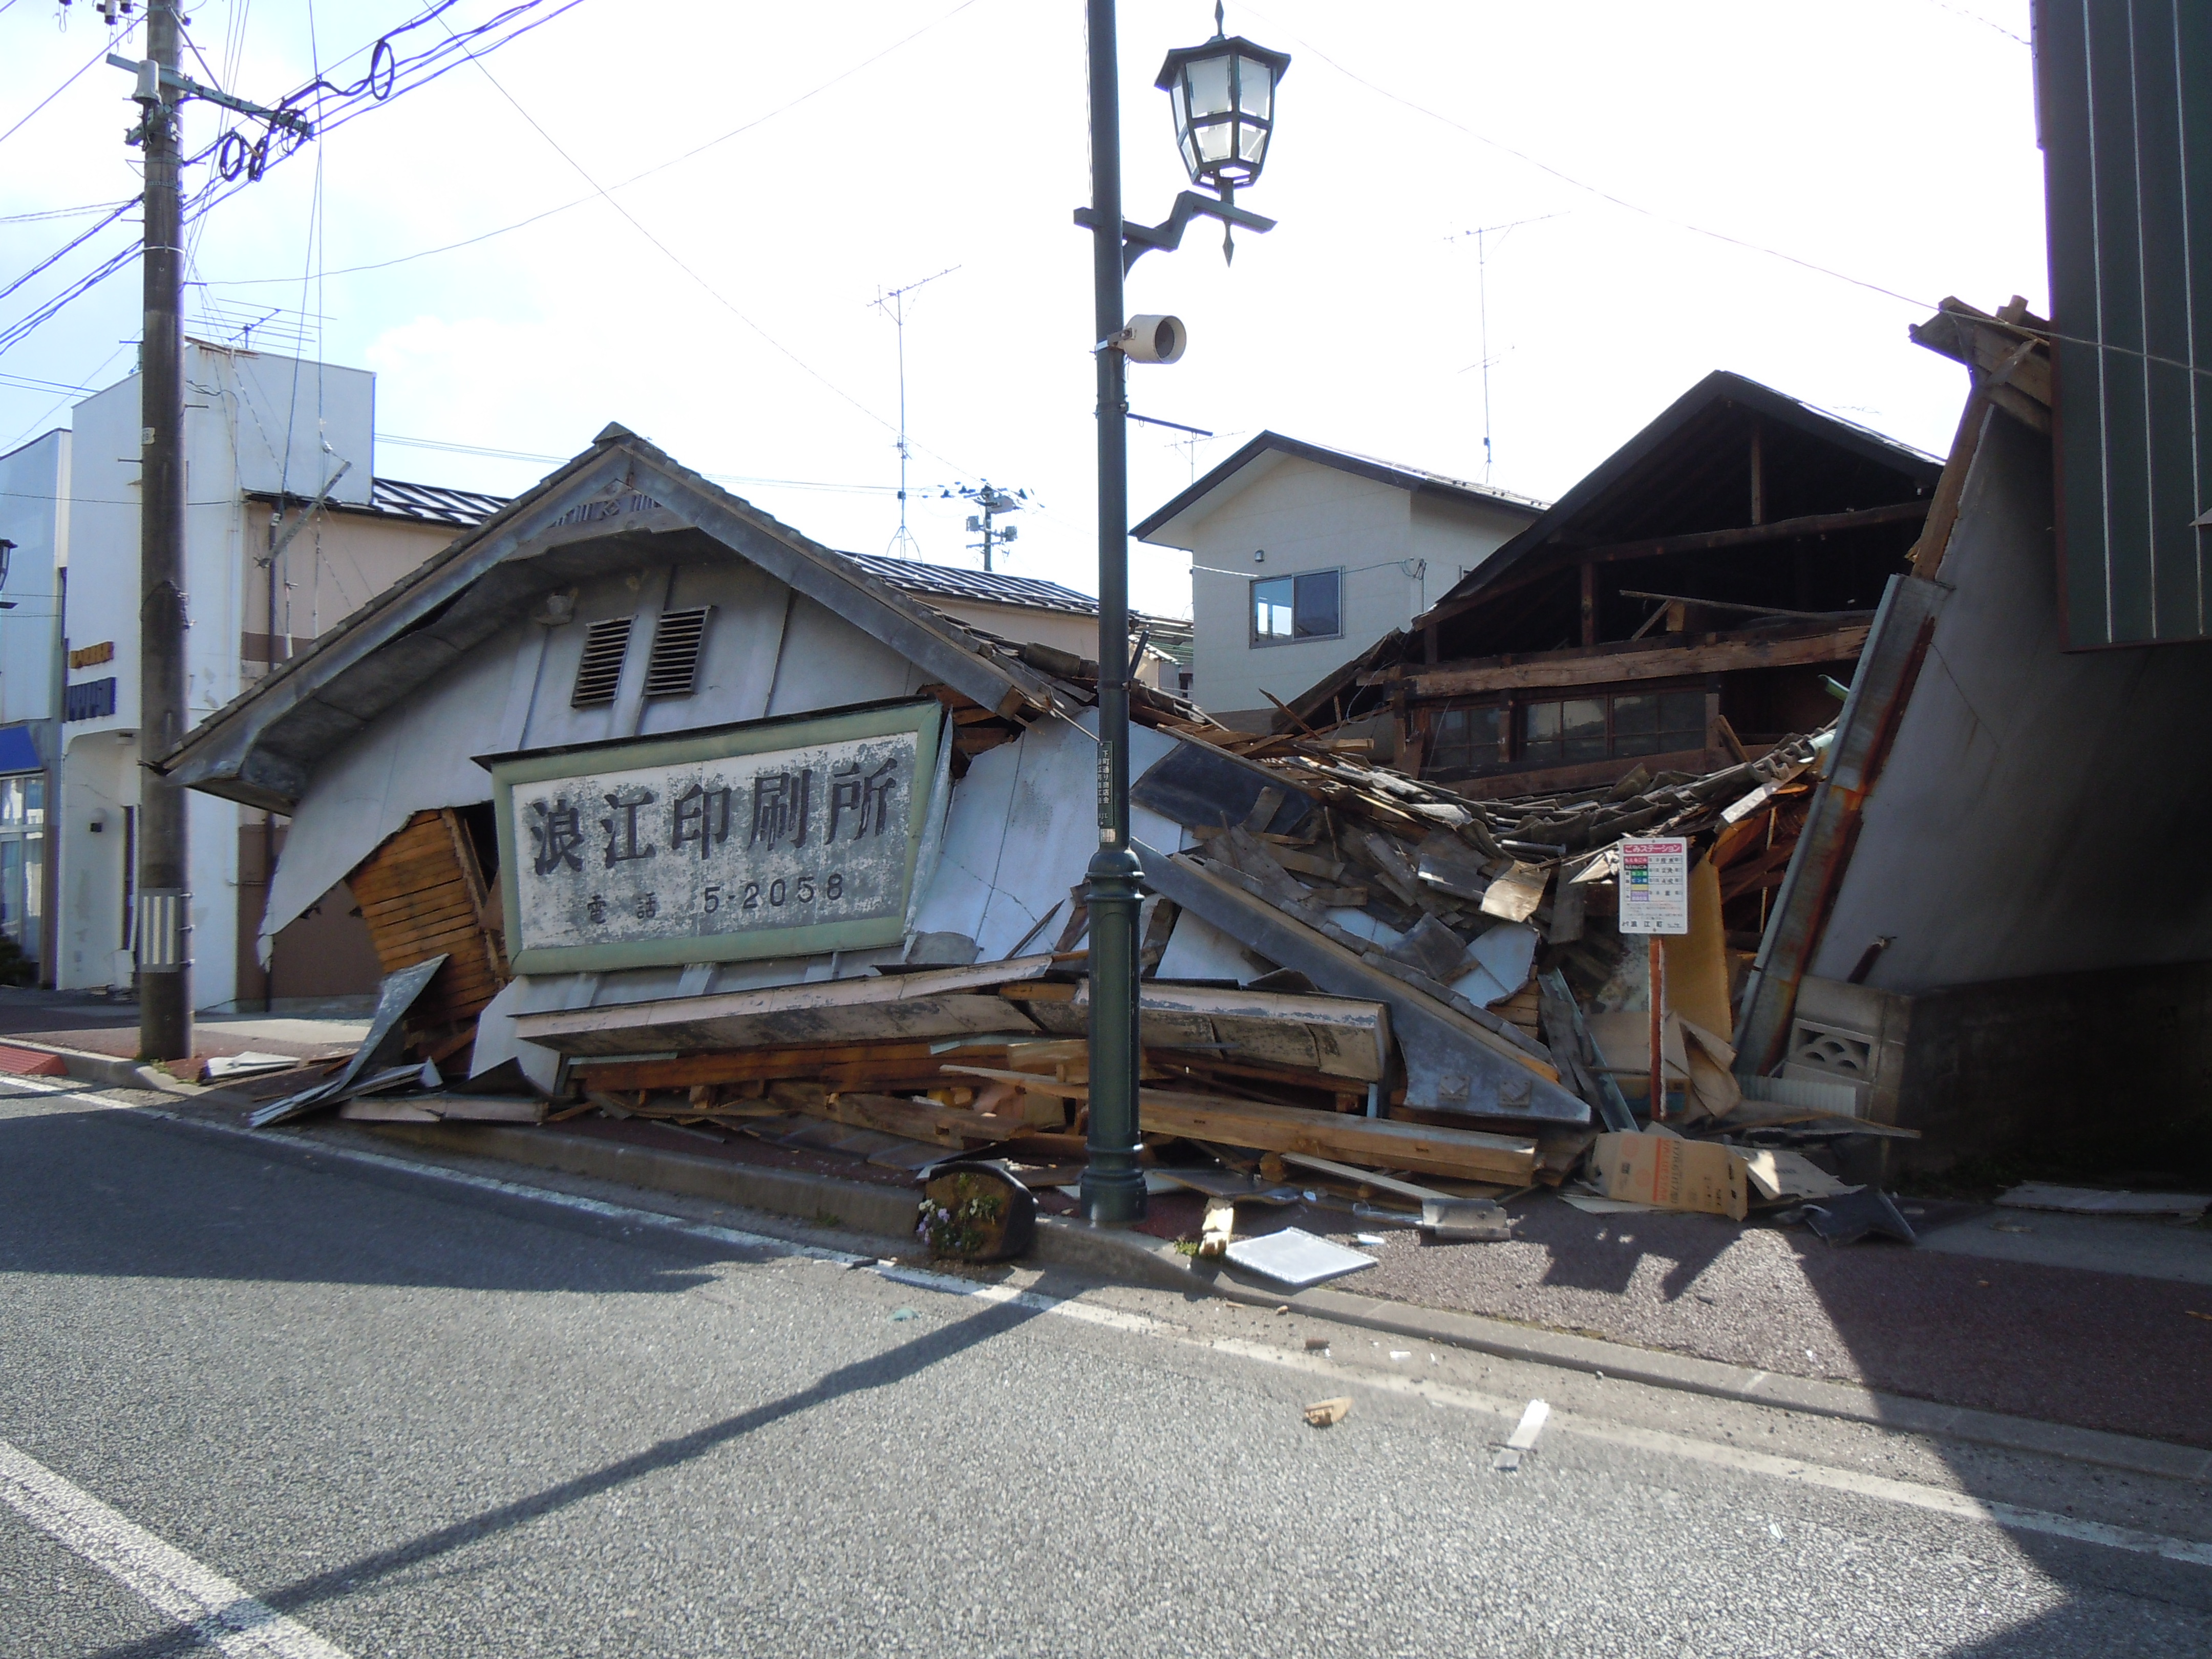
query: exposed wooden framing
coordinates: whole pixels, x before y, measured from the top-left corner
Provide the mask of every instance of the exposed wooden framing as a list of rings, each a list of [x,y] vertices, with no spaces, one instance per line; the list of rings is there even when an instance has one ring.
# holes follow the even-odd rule
[[[1595,646],[1598,641],[1598,624],[1596,610],[1595,566],[1585,561],[1578,566],[1579,592],[1580,640],[1583,647]]]
[[[1930,501],[1921,499],[1869,508],[1772,521],[1765,524],[1626,543],[1582,546],[1554,544],[1535,550],[1518,563],[1528,567],[1456,600],[1439,603],[1421,620],[1425,627],[1450,620],[1516,589],[1559,574],[1570,562],[1604,563],[1680,553],[1731,550],[1917,521],[1929,514]],[[1559,556],[1556,562],[1546,558],[1547,555]]]
[[[1924,498],[1865,509],[1807,516],[1740,527],[1633,542],[1570,549],[1574,559],[1602,562],[1679,553],[1726,550],[1916,521],[1928,514],[1929,501]]]
[[[1861,622],[1809,634],[1780,636],[1771,634],[1705,636],[1706,643],[1660,647],[1638,651],[1574,651],[1532,654],[1517,660],[1437,666],[1405,676],[1402,670],[1364,678],[1405,686],[1416,699],[1521,689],[1581,687],[1612,683],[1852,660],[1864,646],[1871,623]]]

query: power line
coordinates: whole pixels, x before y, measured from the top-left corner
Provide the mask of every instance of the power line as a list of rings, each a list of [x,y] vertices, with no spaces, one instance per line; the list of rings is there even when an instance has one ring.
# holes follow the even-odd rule
[[[584,179],[627,223],[710,297],[758,337],[812,379],[872,421],[904,437],[899,428],[840,387],[754,321],[687,264],[619,202],[538,123],[471,52],[471,58],[492,86],[565,162]],[[957,464],[933,451],[928,452],[958,471]]]
[[[1934,309],[1934,303],[1796,255],[1691,222],[1641,205],[1575,177],[1530,155],[1364,77],[1315,46],[1285,30],[1300,46],[1343,76],[1378,95],[1439,122],[1488,147],[1511,156],[1573,187],[1629,212],[1734,246],[1773,258],[1922,309]]]
[[[379,444],[543,465],[566,465],[574,456],[519,451],[379,432],[374,436]],[[893,493],[891,485],[806,480],[702,471],[700,475],[718,483],[839,493],[884,495]],[[923,494],[943,486],[925,486]]]
[[[102,63],[109,52],[126,40],[138,26],[138,20],[135,19],[117,34],[105,39],[98,53],[69,76],[4,132],[0,132],[0,143],[3,143],[40,112],[66,89],[93,68]]]
[[[714,138],[614,184],[610,189],[622,191],[747,133],[815,98],[932,31],[979,2],[961,0],[951,10],[791,100]],[[382,270],[475,246],[598,200],[602,193],[595,187],[594,192],[551,207],[519,221],[454,242],[390,258],[326,271],[326,276],[346,276]],[[225,279],[219,286],[262,285],[290,282],[289,276],[249,279]]]
[[[319,136],[325,137],[363,112],[438,78],[457,64],[413,80],[402,80],[409,70],[441,59],[549,1],[526,0],[451,40],[404,61],[380,50],[385,42],[458,2],[445,0],[443,4],[399,30],[388,33],[372,51],[371,72],[349,88],[336,89],[341,95],[340,113],[320,123]],[[283,160],[298,144],[296,130],[275,125],[258,143],[246,144],[234,128],[184,162],[186,166],[215,155],[218,172],[185,205],[185,223],[195,229],[204,213],[258,179],[268,167]],[[4,354],[82,295],[135,262],[143,250],[134,241],[0,333],[0,354]],[[566,3],[493,41],[485,52],[506,45],[582,3],[584,0],[568,0]],[[290,115],[294,104],[328,84],[319,73],[308,86],[278,101],[276,112]],[[275,143],[280,132],[289,142],[289,148]],[[226,157],[235,160],[235,167],[225,169]],[[481,54],[470,51],[467,61],[475,61]]]

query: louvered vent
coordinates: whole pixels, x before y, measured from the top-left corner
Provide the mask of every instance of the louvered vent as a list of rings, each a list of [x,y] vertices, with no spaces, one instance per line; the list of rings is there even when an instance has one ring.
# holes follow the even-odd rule
[[[611,704],[616,696],[634,619],[625,617],[590,623],[572,695],[572,707],[585,708]]]
[[[647,666],[645,696],[649,698],[689,696],[694,691],[705,625],[712,606],[701,607],[663,612],[657,623]]]

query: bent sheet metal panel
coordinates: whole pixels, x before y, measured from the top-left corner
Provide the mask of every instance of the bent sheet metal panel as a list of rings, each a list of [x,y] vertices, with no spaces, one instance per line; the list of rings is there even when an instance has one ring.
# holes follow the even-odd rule
[[[617,1054],[775,1046],[788,1047],[979,1033],[1035,1034],[1038,1029],[1017,1003],[996,994],[998,986],[1039,979],[1053,966],[1048,956],[915,974],[830,981],[652,1002],[522,1015],[515,1022],[515,1036],[569,1054]]]
[[[1327,994],[1378,1001],[1389,1008],[1407,1073],[1407,1104],[1419,1109],[1580,1125],[1589,1121],[1589,1106],[1568,1091],[1486,1045],[1474,1026],[1451,1010],[1368,964],[1334,942],[1242,892],[1137,842],[1146,885],[1240,939],[1281,966],[1303,971]]]

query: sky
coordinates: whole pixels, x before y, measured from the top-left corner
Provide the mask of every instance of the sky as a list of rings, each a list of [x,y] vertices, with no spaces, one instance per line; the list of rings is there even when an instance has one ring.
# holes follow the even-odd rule
[[[1089,196],[1084,8],[1079,0],[881,0],[651,8],[604,0],[533,0],[495,49],[353,117],[222,198],[193,228],[187,331],[270,348],[377,372],[377,475],[511,494],[618,421],[821,543],[882,554],[898,532],[899,331],[878,300],[902,287],[912,538],[931,562],[980,566],[951,487],[983,481],[1032,496],[1002,568],[1097,591],[1090,237],[1069,216]],[[1130,368],[1132,410],[1215,434],[1131,428],[1133,523],[1264,428],[1552,500],[1709,371],[1727,368],[1935,453],[1946,450],[1966,389],[1962,369],[1910,343],[1905,330],[1949,294],[1991,310],[2015,292],[2047,308],[2027,0],[1450,1],[1231,4],[1228,29],[1291,54],[1265,173],[1238,201],[1279,222],[1224,262],[1209,221],[1133,270],[1128,309],[1181,315],[1192,342],[1182,363]],[[112,41],[90,0],[0,0],[0,288],[76,236],[137,189],[129,76],[98,61]],[[201,0],[185,70],[252,100],[362,77],[378,36],[421,14],[420,0]],[[130,265],[0,352],[0,453],[67,420],[71,401],[131,372],[141,291]],[[1186,185],[1156,74],[1166,51],[1212,35],[1211,3],[1121,0],[1119,20],[1125,210],[1150,223]],[[135,210],[0,302],[6,330],[137,234]],[[1133,544],[1132,602],[1158,614],[1189,614],[1188,555]],[[400,41],[415,51],[489,20],[519,0],[461,0]],[[203,104],[186,111],[187,151],[210,144],[238,118]]]

